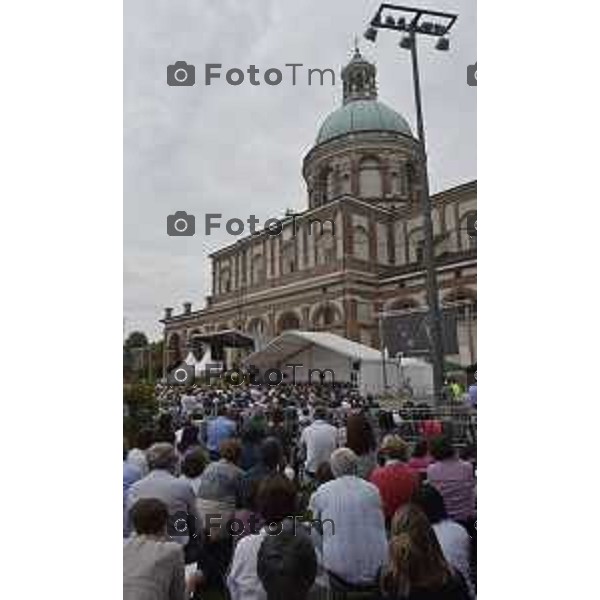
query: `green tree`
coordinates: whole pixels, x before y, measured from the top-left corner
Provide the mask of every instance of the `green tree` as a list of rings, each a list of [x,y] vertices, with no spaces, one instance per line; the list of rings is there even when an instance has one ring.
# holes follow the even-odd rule
[[[148,339],[145,333],[138,331],[132,331],[129,335],[125,341],[124,346],[127,349],[132,348],[136,348],[145,347],[149,344]]]

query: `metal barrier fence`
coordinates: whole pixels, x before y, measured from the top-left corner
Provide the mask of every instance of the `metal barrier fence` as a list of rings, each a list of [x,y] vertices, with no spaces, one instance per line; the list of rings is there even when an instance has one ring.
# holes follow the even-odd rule
[[[460,448],[475,444],[477,440],[477,417],[474,411],[467,410],[462,406],[444,406],[434,408],[411,408],[410,410],[402,409],[395,411],[380,411],[378,417],[378,428],[381,435],[392,432],[396,433],[409,443],[413,444],[423,438],[441,434],[448,435],[452,440],[454,445]]]

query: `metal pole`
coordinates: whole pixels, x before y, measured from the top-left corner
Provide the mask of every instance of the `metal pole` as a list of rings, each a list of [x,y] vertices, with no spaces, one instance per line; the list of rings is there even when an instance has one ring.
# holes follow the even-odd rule
[[[404,369],[402,361],[403,361],[404,354],[401,352],[402,353],[398,353],[399,365],[400,374],[399,378],[400,380],[401,390],[404,391],[405,385]]]
[[[384,388],[384,392],[387,392],[388,387],[387,376],[386,361],[383,340],[383,323],[384,313],[382,312],[379,316],[379,329],[380,347],[382,363],[382,369]]]
[[[468,340],[469,352],[469,356],[470,364],[474,364],[474,348],[473,339],[472,318],[471,305],[468,301],[465,306],[465,319],[467,324]]]
[[[410,32],[412,65],[418,135],[420,143],[421,159],[421,205],[425,242],[424,246],[426,273],[426,286],[431,336],[431,345],[430,352],[433,370],[434,395],[436,403],[441,403],[443,386],[443,356],[441,318],[438,295],[437,277],[435,261],[433,227],[429,189],[425,135],[424,131],[418,63],[416,36],[414,26]]]

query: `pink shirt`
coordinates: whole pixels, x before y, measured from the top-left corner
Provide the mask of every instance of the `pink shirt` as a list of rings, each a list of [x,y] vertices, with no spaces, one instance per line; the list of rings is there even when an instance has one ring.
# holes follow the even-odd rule
[[[443,431],[442,425],[440,421],[432,419],[424,421],[420,424],[420,433],[422,437],[429,438],[435,437],[441,435]]]
[[[407,463],[409,467],[418,472],[424,474],[426,473],[428,467],[433,461],[432,456],[427,455],[423,457],[414,457],[410,459]]]
[[[475,517],[475,480],[473,466],[469,463],[455,458],[434,462],[427,469],[427,480],[440,492],[443,497],[448,514],[452,519],[464,521]]]

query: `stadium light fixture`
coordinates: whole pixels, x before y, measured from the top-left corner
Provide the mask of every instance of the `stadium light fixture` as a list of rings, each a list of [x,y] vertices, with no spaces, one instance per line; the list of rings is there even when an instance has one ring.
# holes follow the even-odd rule
[[[435,48],[440,51],[448,51],[450,46],[449,39],[445,37],[440,37],[437,42]]]

